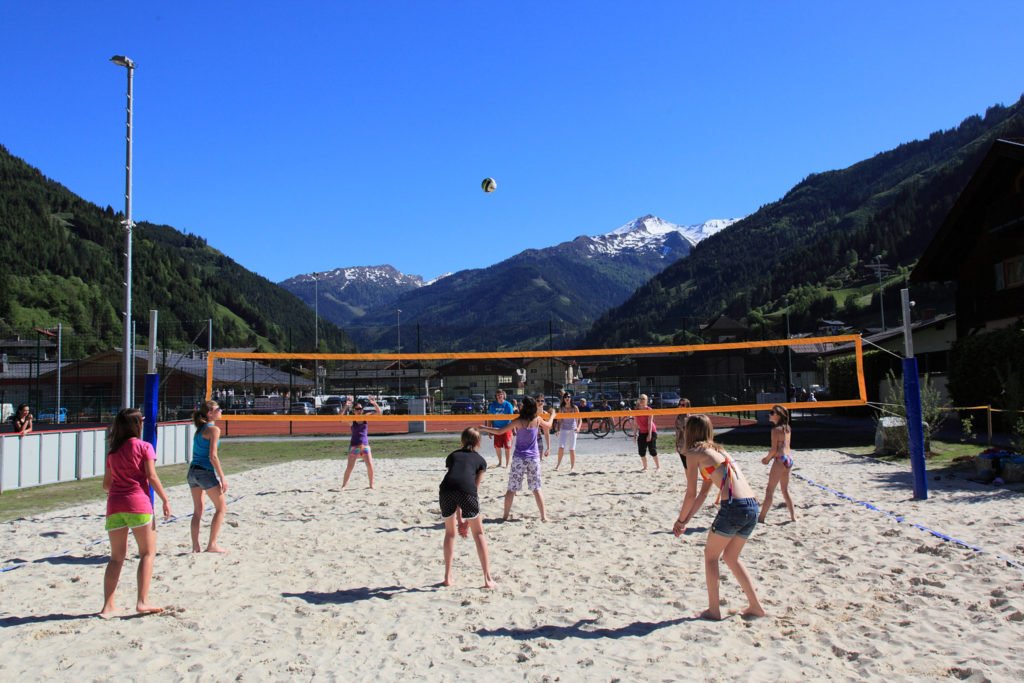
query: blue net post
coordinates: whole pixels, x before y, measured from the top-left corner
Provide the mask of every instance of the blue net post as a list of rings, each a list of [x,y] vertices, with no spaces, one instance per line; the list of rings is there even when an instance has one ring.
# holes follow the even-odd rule
[[[909,439],[909,449],[913,479],[914,499],[926,500],[928,496],[925,458],[923,426],[918,367],[916,358],[903,358],[903,382],[906,417]]]
[[[156,450],[157,446],[157,435],[159,374],[147,374],[146,379],[143,412],[146,418],[143,424],[143,440],[147,442]],[[151,486],[150,491],[151,503],[155,503],[155,493]]]

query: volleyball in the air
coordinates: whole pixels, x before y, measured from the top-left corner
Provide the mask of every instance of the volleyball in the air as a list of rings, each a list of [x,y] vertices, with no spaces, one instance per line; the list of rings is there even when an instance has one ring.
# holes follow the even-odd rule
[[[492,178],[488,177],[481,182],[481,186],[482,190],[486,193],[490,193],[495,191],[496,187],[496,181]]]

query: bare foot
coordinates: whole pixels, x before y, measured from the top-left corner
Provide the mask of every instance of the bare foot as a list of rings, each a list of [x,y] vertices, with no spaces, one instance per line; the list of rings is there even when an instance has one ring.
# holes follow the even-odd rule
[[[454,581],[449,577],[444,577],[446,578],[442,581],[441,585],[445,587],[449,587],[453,585]]]
[[[758,517],[758,523],[760,524],[764,524],[766,519]]]
[[[137,613],[144,615],[161,613],[165,608],[153,606],[145,603],[139,603],[136,607]]]
[[[485,582],[484,586],[482,586],[482,589],[486,589],[491,590],[496,588],[496,582],[488,578]]]
[[[756,618],[765,617],[766,613],[764,609],[760,607],[755,608],[753,607],[749,607],[741,613],[742,617],[752,618]]]
[[[697,618],[702,620],[719,621],[721,620],[721,615],[720,611],[716,610],[712,610],[708,609],[700,613]]]
[[[116,609],[112,608],[108,609],[104,608],[101,612],[97,613],[98,617],[105,620],[108,620],[116,616]]]
[[[545,523],[549,520],[545,517],[547,516],[542,516],[540,519],[541,522]]]
[[[458,523],[457,527],[459,536],[464,538],[468,537],[469,523],[470,522],[465,521]]]
[[[215,553],[226,554],[228,551],[220,546],[218,545],[207,546],[206,552]]]
[[[194,553],[198,553],[202,552],[202,551],[201,547],[197,545],[198,546],[193,546],[192,551]]]

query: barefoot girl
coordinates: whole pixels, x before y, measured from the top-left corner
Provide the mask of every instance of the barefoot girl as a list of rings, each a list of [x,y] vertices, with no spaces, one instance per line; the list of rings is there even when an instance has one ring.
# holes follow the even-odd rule
[[[479,508],[478,489],[487,467],[485,459],[477,452],[480,444],[480,432],[473,428],[467,428],[461,433],[462,448],[448,455],[445,462],[447,472],[439,487],[439,502],[445,525],[445,534],[443,548],[445,567],[444,586],[453,585],[452,570],[456,532],[465,537],[469,528],[472,532],[484,577],[484,588],[492,589],[496,585],[490,576],[488,548]]]
[[[551,418],[546,420],[537,415],[537,402],[528,396],[523,399],[519,417],[500,429],[480,426],[479,430],[492,434],[503,434],[515,429],[515,444],[509,476],[509,482],[504,501],[503,520],[508,520],[516,492],[522,488],[524,475],[529,488],[533,492],[542,521],[547,521],[543,496],[541,492],[540,444],[540,434],[548,434],[557,413],[552,409]]]
[[[149,492],[151,486],[163,502],[163,514],[165,518],[171,515],[169,501],[155,469],[156,455],[151,445],[141,439],[143,416],[137,409],[122,409],[116,417],[111,431],[110,445],[102,487],[108,492],[106,526],[111,545],[111,555],[104,574],[104,604],[98,616],[107,619],[115,615],[115,593],[127,552],[129,529],[135,537],[140,557],[137,573],[137,596],[136,611],[141,614],[161,613],[162,608],[150,605],[147,600],[156,552],[156,533],[152,523],[154,512]]]
[[[558,451],[555,471],[559,469],[565,450],[569,449],[570,461],[570,472],[574,470],[576,457],[575,453],[577,438],[581,422],[579,418],[580,409],[573,403],[571,394],[563,392],[559,409],[560,415],[566,415],[570,417],[558,417]]]
[[[347,465],[343,477],[342,489],[346,487],[357,460],[362,458],[366,465],[370,489],[374,489],[374,472],[373,461],[368,436],[368,421],[360,422],[353,420],[351,424],[351,437]],[[352,415],[357,417],[363,414],[364,408],[362,404],[357,401],[352,405]],[[380,408],[371,396],[368,400],[375,410],[375,414],[380,414]]]
[[[774,491],[777,485],[781,487],[781,491],[792,522],[796,522],[794,505],[788,489],[790,474],[794,461],[790,447],[791,436],[790,417],[789,411],[785,407],[777,405],[772,408],[769,419],[773,425],[771,436],[771,448],[768,454],[762,461],[765,465],[771,463],[771,467],[764,501],[759,518],[759,522],[764,522],[767,515],[771,508]]]
[[[226,552],[217,542],[226,514],[226,493],[229,487],[219,459],[218,450],[220,431],[215,421],[223,412],[216,401],[205,401],[193,415],[193,421],[197,430],[194,436],[192,461],[188,471],[187,478],[194,506],[190,527],[193,553],[202,552],[199,538],[201,523],[205,505],[204,494],[209,497],[215,508],[211,524],[209,541],[206,548],[207,552],[221,553]]]
[[[743,589],[749,604],[742,614],[746,616],[764,616],[765,612],[759,601],[751,577],[738,557],[757,523],[758,507],[753,490],[727,452],[713,441],[713,429],[710,419],[704,415],[692,415],[687,420],[685,428],[687,490],[679,514],[672,531],[678,538],[685,532],[687,525],[702,505],[712,484],[720,488],[720,508],[708,535],[704,554],[709,606],[699,617],[714,620],[721,619],[719,592],[719,561],[723,559]],[[696,493],[698,473],[703,480],[700,492]]]
[[[647,452],[650,451],[656,470],[661,469],[657,451],[657,430],[653,415],[646,412],[652,410],[648,404],[648,398],[646,394],[640,394],[634,410],[640,411],[634,415],[636,425],[635,438],[642,464],[642,471],[647,471]]]

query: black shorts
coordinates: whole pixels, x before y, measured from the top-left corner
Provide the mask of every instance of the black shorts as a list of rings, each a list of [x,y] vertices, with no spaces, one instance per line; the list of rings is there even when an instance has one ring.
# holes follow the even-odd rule
[[[657,437],[657,432],[655,432],[650,435],[650,439],[648,442],[646,433],[640,433],[637,437],[637,444],[640,457],[646,457],[648,450],[651,456],[656,457],[658,456],[656,445]]]
[[[479,515],[479,502],[477,494],[454,490],[439,490],[439,501],[441,512],[443,518],[448,518],[456,513],[456,508],[461,508],[463,519],[473,519]]]

